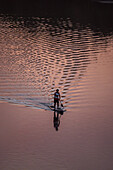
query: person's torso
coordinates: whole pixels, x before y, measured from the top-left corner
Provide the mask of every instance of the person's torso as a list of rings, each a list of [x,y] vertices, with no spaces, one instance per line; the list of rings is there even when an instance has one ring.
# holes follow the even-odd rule
[[[55,92],[54,97],[55,99],[59,99],[60,95],[58,92]]]

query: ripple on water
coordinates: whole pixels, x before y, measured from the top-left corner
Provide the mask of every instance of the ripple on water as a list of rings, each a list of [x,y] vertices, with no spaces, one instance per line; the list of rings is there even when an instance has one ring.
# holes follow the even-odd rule
[[[1,34],[1,45],[0,78],[0,94],[1,98],[7,99],[9,98],[13,100],[27,102],[31,104],[48,103],[53,102],[53,95],[56,88],[60,89],[63,102],[65,106],[69,109],[76,109],[76,107],[86,107],[91,104],[97,99],[91,100],[91,94],[90,89],[98,87],[96,83],[99,75],[102,76],[102,72],[98,75],[99,68],[98,63],[100,62],[100,67],[106,59],[104,57],[100,60],[100,56],[104,54],[109,52],[109,56],[111,56],[112,37],[107,37],[107,38],[94,34],[92,30],[87,26],[81,29],[79,24],[73,24],[70,18],[65,19],[61,18],[54,20],[51,18],[42,18],[34,17],[30,19],[26,19],[21,17],[14,20],[8,17],[4,21],[2,17],[1,18],[0,30]],[[107,83],[106,81],[102,79],[103,83]],[[107,66],[106,62],[105,64],[106,68]]]

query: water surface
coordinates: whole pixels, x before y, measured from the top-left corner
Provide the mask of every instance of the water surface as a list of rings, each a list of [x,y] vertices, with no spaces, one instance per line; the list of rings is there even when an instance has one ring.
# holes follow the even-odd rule
[[[84,23],[80,22],[73,18],[69,17],[58,17],[54,18],[50,17],[14,17],[1,15],[0,20],[0,47],[0,100],[24,105],[25,106],[31,106],[27,111],[22,108],[17,109],[16,106],[9,117],[4,105],[1,109],[1,129],[0,133],[2,138],[1,145],[1,166],[2,170],[9,169],[49,169],[66,170],[82,170],[86,169],[97,170],[112,170],[113,165],[112,161],[113,153],[113,140],[112,136],[113,132],[113,77],[113,28],[105,25],[101,28],[101,27],[90,22]],[[54,113],[48,109],[48,105],[53,103],[53,95],[56,88],[59,88],[61,93],[61,99],[67,111],[62,115],[60,115],[60,124],[59,129],[57,133],[53,125],[53,119]],[[11,106],[8,105],[9,111],[11,110]],[[36,110],[32,110],[35,106]],[[41,108],[41,110],[36,109]]]
[[[112,68],[113,61],[112,57],[113,51],[113,40],[112,42],[113,37],[112,34],[106,36],[99,34],[94,33],[89,26],[83,27],[78,23],[73,23],[70,18],[62,19],[64,18],[59,18],[55,20],[51,18],[40,18],[36,17],[28,18],[22,18],[22,17],[14,19],[10,17],[5,18],[1,17],[1,47],[0,78],[0,89],[1,99],[25,104],[30,105],[43,107],[53,102],[53,95],[56,88],[59,88],[61,93],[63,103],[69,110],[73,110],[77,108],[90,107],[95,105],[104,106],[105,104],[109,106],[112,102],[112,96],[111,91],[113,90],[112,83],[112,78],[113,66]]]

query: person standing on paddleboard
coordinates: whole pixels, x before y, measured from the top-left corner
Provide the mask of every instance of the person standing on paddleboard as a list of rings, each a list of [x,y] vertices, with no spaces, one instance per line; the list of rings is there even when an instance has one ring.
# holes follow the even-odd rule
[[[59,108],[60,95],[59,90],[58,88],[54,94],[54,109],[56,106],[57,103],[57,108]]]

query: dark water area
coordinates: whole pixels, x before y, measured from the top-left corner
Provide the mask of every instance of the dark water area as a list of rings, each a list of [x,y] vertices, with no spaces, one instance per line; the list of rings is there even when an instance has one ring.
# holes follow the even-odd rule
[[[50,1],[52,0],[44,1],[46,0],[40,1],[15,1],[11,0],[10,2],[4,2],[6,1],[1,2],[0,11],[1,14],[8,15],[6,14],[13,16],[14,18],[19,16],[22,17],[38,17],[51,18],[51,17],[55,19],[56,18],[62,18],[60,17],[66,18],[71,17],[74,23],[78,22],[83,26],[90,26],[93,31],[97,33],[97,32],[108,33],[112,32],[113,24],[112,20],[113,16],[113,4],[100,4],[90,0],[85,0],[78,1],[80,0],[70,1]]]
[[[76,170],[82,170],[86,169],[97,170],[112,170],[113,164],[112,158],[113,156],[113,122],[113,46],[113,5],[100,4],[89,1],[71,2],[65,1],[65,3],[61,2],[49,3],[43,1],[37,2],[16,2],[12,1],[6,5],[4,0],[1,5],[0,24],[0,100],[31,107],[26,109],[13,107],[16,109],[11,111],[12,106],[8,106],[9,113],[3,104],[1,107],[1,112],[0,135],[2,139],[0,143],[1,149],[0,163],[1,170],[12,169],[39,169]],[[67,112],[60,116],[61,121],[57,132],[54,127],[54,114],[47,106],[53,104],[53,94],[58,87],[60,90],[61,96],[61,100]],[[6,144],[9,140],[9,145]],[[35,112],[33,108],[36,108]]]

